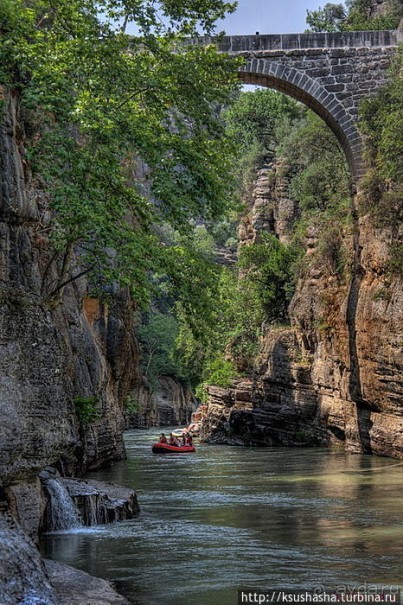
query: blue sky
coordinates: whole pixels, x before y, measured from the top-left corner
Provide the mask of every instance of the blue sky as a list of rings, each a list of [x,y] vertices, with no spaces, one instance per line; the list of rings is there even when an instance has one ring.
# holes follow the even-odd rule
[[[218,21],[216,31],[225,30],[228,35],[249,35],[257,32],[261,34],[292,33],[302,33],[306,28],[306,10],[316,10],[326,4],[330,0],[238,0],[238,8],[235,13],[227,16],[224,20]],[[135,35],[139,32],[134,23],[130,23],[126,33]],[[344,0],[331,0],[335,3],[344,3]]]
[[[239,0],[237,12],[229,16],[224,20],[218,23],[218,30],[225,30],[228,35],[251,34],[255,34],[258,30],[260,34],[280,33],[302,33],[307,27],[305,20],[306,16],[306,10],[316,10],[319,6],[323,6],[329,0]],[[337,3],[342,0],[333,0]]]

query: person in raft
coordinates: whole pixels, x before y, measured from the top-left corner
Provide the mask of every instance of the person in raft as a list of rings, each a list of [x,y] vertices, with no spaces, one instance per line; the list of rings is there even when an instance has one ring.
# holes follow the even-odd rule
[[[175,446],[180,447],[181,445],[178,439],[171,433],[167,444]]]
[[[164,433],[163,432],[160,436],[159,441],[159,443],[165,443],[165,445],[168,441]]]
[[[182,435],[182,444],[183,446],[187,445],[188,446],[192,446],[192,437],[191,433],[187,432],[184,432]]]

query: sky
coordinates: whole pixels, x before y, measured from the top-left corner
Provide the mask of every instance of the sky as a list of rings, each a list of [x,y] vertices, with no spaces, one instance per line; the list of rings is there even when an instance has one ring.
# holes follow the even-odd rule
[[[218,22],[217,31],[225,30],[228,35],[249,35],[258,32],[261,34],[284,33],[301,33],[308,27],[305,21],[306,15],[306,10],[315,10],[323,6],[329,0],[238,0],[238,8],[235,14],[230,15],[224,20]],[[341,2],[341,0],[335,0],[335,3]]]

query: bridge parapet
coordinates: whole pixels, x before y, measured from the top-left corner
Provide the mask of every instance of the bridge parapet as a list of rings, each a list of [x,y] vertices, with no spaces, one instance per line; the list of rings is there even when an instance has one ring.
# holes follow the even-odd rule
[[[207,36],[201,38],[203,45],[216,44],[220,51],[229,53],[248,52],[270,50],[278,50],[283,51],[292,50],[344,48],[379,47],[397,46],[399,37],[399,31],[370,31],[323,33],[279,34],[231,36],[224,36],[220,38]]]

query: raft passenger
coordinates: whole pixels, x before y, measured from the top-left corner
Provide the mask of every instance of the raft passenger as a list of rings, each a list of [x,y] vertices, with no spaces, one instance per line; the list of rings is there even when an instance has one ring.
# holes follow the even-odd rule
[[[181,444],[180,443],[176,437],[171,432],[169,439],[168,444],[171,445],[175,446],[180,447]]]

